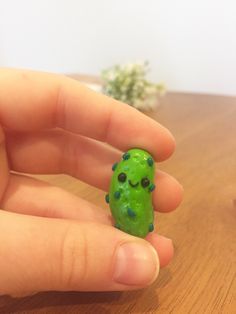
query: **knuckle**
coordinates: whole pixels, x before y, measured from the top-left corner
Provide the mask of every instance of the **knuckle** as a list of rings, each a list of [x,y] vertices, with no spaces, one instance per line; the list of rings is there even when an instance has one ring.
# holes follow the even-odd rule
[[[75,232],[75,227],[70,225],[66,229],[62,236],[61,242],[60,255],[60,281],[61,281],[60,285],[68,289],[76,289],[85,279],[87,271],[87,257],[85,235],[84,237],[83,231],[78,238],[78,232]]]

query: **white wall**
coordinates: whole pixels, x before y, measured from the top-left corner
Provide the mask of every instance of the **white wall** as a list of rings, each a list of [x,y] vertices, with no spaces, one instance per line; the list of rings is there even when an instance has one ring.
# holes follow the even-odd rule
[[[157,81],[163,80],[171,90],[227,94],[236,95],[236,0],[146,0],[93,0],[0,0],[0,66],[23,67],[57,72],[98,74],[100,70],[115,63],[149,59],[152,71],[149,77]]]

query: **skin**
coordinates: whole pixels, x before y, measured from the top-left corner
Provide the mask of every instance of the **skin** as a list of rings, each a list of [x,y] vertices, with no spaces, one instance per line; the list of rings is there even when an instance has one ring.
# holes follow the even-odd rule
[[[155,187],[153,180],[154,180],[154,163],[150,154],[143,150],[139,149],[131,149],[124,154],[122,160],[112,168],[115,168],[110,187],[109,198],[111,211],[114,218],[116,227],[132,235],[144,238],[149,232],[153,231],[153,222],[154,218],[152,200],[152,193]]]
[[[57,186],[51,185],[37,177],[27,176],[33,174],[66,174],[107,192],[111,176],[111,167],[114,161],[120,159],[123,153],[131,147],[141,147],[151,153],[155,161],[165,160],[173,153],[175,145],[173,137],[167,129],[131,107],[90,90],[76,81],[66,77],[47,73],[10,69],[0,69],[0,167],[1,171],[0,182],[0,258],[0,289],[0,293],[15,296],[22,296],[41,291],[81,291],[130,290],[144,288],[157,278],[159,264],[163,267],[169,263],[173,255],[173,246],[171,240],[154,232],[148,234],[144,240],[125,233],[113,227],[110,214],[102,208]],[[153,194],[153,204],[155,210],[166,212],[174,210],[182,200],[182,187],[174,178],[163,172],[157,171],[155,177],[158,187]],[[154,262],[142,259],[138,261],[136,255],[128,251],[126,245],[124,252],[132,254],[126,260],[127,272],[118,280],[114,273],[117,251],[125,244],[143,247],[143,251],[156,252]],[[149,267],[144,267],[139,262],[148,262]],[[148,276],[144,277],[145,270],[149,271]],[[137,265],[143,267],[141,273]]]

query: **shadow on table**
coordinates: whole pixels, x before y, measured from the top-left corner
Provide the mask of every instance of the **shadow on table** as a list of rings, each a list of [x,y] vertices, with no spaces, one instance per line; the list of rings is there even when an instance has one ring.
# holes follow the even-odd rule
[[[111,313],[111,306],[112,308],[112,313],[121,313],[123,309],[134,309],[136,314],[147,313],[150,309],[150,305],[154,305],[155,309],[158,309],[159,304],[158,295],[158,290],[164,289],[173,276],[168,269],[163,269],[159,276],[158,281],[153,285],[145,289],[135,291],[119,292],[46,292],[27,297],[19,298],[13,298],[6,296],[0,297],[0,314],[21,313],[82,313],[91,313],[92,308],[97,313],[106,314]]]
[[[44,308],[51,308],[58,307],[58,311],[55,311],[55,313],[60,313],[59,309],[67,306],[71,306],[91,304],[96,305],[99,312],[99,304],[112,302],[117,301],[120,297],[122,293],[120,292],[110,292],[112,293],[104,292],[54,292],[42,292],[44,293],[39,293],[33,296],[26,297],[20,298],[13,298],[6,296],[0,298],[0,313],[3,314],[8,313],[6,314],[13,313],[30,312],[39,311]],[[108,313],[102,306],[100,313]],[[51,313],[53,313],[53,309],[51,309]]]

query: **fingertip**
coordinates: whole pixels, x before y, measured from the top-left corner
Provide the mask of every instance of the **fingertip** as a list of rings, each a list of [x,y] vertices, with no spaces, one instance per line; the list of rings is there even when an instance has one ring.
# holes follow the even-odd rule
[[[155,249],[150,244],[145,241],[139,241],[135,240],[126,242],[120,245],[116,251],[115,265],[114,274],[113,279],[114,277],[115,282],[120,283],[127,286],[131,286],[144,287],[149,285],[153,283],[156,279],[158,275],[159,271],[159,260],[158,255]]]
[[[156,211],[163,212],[170,212],[174,210],[179,206],[183,199],[183,195],[184,191],[183,186],[173,177],[161,171],[158,171],[155,178],[156,184],[157,187],[153,196],[154,207]]]
[[[161,154],[158,154],[157,159],[159,161],[163,161],[167,159],[172,156],[176,148],[176,141],[174,137],[170,131],[164,127],[163,126],[164,131],[163,132],[162,139],[163,143],[162,146],[162,150]]]
[[[156,250],[159,257],[160,265],[160,267],[164,267],[168,265],[172,259],[174,254],[174,248],[172,240],[166,237],[159,235],[155,233],[150,233],[146,238],[147,241],[152,244],[152,245],[155,249]]]

